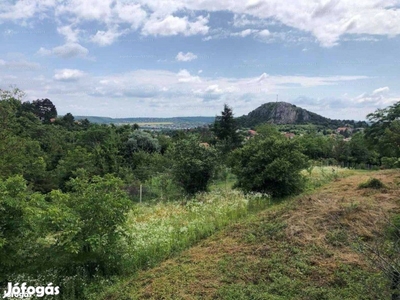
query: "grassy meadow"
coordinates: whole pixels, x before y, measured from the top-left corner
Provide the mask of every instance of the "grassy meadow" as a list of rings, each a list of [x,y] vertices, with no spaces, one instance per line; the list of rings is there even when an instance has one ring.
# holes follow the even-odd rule
[[[357,250],[362,243],[374,244],[376,231],[383,231],[385,216],[399,209],[400,175],[395,171],[356,171],[355,170],[337,170],[333,182],[293,198],[287,199],[240,219],[245,213],[235,213],[235,218],[230,218],[230,224],[222,230],[212,235],[211,232],[221,227],[215,226],[207,232],[210,237],[201,241],[182,253],[167,260],[155,267],[140,271],[130,277],[121,278],[96,299],[266,299],[389,299],[390,295],[389,283],[379,270],[368,260],[368,256]],[[192,226],[207,227],[212,226],[199,223],[200,213],[170,207],[172,215],[157,205],[143,214],[142,218],[132,217],[152,225],[151,216],[158,214],[161,221],[157,224],[165,223],[167,227],[185,216],[194,216]],[[364,189],[358,188],[359,184],[367,181],[372,175],[384,183],[387,188],[382,190]],[[236,203],[249,203],[245,196],[235,192],[230,192],[225,199],[221,194],[222,203],[231,198]],[[311,174],[315,182],[321,181],[326,182],[327,170],[314,169]],[[200,234],[198,238],[181,227],[177,231],[185,231],[182,239],[194,241],[206,236]],[[203,207],[203,221],[210,222],[210,210]],[[162,242],[160,237],[159,245],[168,248],[168,241]],[[235,207],[240,212],[245,207],[241,204]],[[166,237],[178,236],[166,232]],[[202,207],[199,201],[194,207]],[[190,222],[185,227],[190,228]]]
[[[341,227],[332,223],[321,232],[316,221],[342,210],[349,212],[349,217],[362,209],[371,209],[374,199],[370,198],[368,203],[363,203],[356,186],[377,172],[327,167],[315,167],[310,170],[304,170],[302,174],[308,178],[307,190],[300,196],[283,201],[261,194],[246,194],[232,189],[232,180],[214,183],[210,192],[199,194],[192,198],[178,201],[139,203],[130,211],[126,225],[120,228],[124,236],[120,246],[125,250],[122,258],[126,275],[102,280],[87,289],[89,299],[203,299],[201,294],[205,292],[204,299],[288,299],[299,295],[298,288],[304,285],[302,280],[308,280],[306,295],[312,296],[298,299],[318,299],[317,295],[326,295],[322,299],[340,299],[331,297],[338,292],[331,287],[322,286],[322,278],[318,279],[320,288],[309,277],[314,271],[320,276],[333,270],[323,270],[324,260],[329,258],[330,262],[342,246],[346,246],[347,254],[358,262],[354,265],[345,261],[335,261],[335,275],[354,285],[348,292],[342,288],[342,296],[361,291],[364,287],[358,280],[373,280],[384,291],[385,280],[376,270],[372,272],[367,263],[350,247],[347,234],[342,231]],[[208,277],[224,276],[213,283],[202,282],[208,292],[190,291],[196,283],[184,284],[195,280],[197,276],[203,281]],[[261,283],[266,279],[258,278],[257,272],[265,272],[270,268],[268,288]],[[274,296],[274,288],[288,286],[282,297]],[[351,191],[352,196],[344,201],[345,194]],[[324,193],[335,198],[331,203]],[[389,172],[386,181],[394,176]],[[337,200],[341,190],[341,201]]]

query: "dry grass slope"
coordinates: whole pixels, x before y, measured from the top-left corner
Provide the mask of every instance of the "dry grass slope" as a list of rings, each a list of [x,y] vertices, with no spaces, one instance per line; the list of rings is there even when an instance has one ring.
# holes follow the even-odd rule
[[[385,224],[385,217],[400,210],[400,173],[396,171],[379,171],[371,173],[361,173],[345,178],[341,178],[311,193],[294,198],[231,226],[184,252],[178,257],[166,261],[156,268],[139,272],[136,276],[115,287],[114,291],[109,291],[106,299],[317,299],[389,299],[390,295],[383,277],[366,261],[365,257],[356,251],[353,244],[356,236],[367,242],[373,242],[376,232],[382,231]],[[386,188],[378,190],[372,189],[358,189],[359,184],[368,180],[372,175],[384,183]]]

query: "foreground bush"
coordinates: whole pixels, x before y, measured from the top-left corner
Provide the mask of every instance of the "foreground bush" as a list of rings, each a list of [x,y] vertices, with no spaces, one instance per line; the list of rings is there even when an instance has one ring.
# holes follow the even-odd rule
[[[0,181],[0,210],[5,217],[0,223],[0,256],[8,259],[0,260],[0,281],[5,281],[20,275],[36,278],[42,274],[53,273],[53,280],[65,276],[81,275],[89,277],[96,275],[108,275],[118,273],[119,252],[117,242],[121,235],[117,228],[125,222],[127,213],[130,209],[131,203],[126,194],[121,188],[123,184],[121,180],[110,175],[102,177],[95,176],[89,181],[82,172],[79,177],[69,182],[71,193],[63,193],[58,190],[52,191],[46,198],[41,194],[29,192],[24,179],[20,176],[12,177],[4,181]]]
[[[172,174],[175,180],[183,189],[188,195],[193,195],[199,192],[203,192],[207,191],[210,181],[214,174],[216,167],[216,153],[215,149],[202,146],[196,138],[192,137],[179,141],[170,149],[169,154],[173,161]]]
[[[252,191],[265,193],[269,193],[273,196],[283,196],[297,193],[302,190],[304,183],[304,178],[299,172],[308,166],[308,161],[306,156],[302,153],[301,148],[297,142],[287,139],[272,129],[266,129],[265,134],[261,134],[249,140],[243,148],[235,150],[232,154],[230,162],[232,168],[232,172],[237,176],[238,181],[236,186],[247,192]]]

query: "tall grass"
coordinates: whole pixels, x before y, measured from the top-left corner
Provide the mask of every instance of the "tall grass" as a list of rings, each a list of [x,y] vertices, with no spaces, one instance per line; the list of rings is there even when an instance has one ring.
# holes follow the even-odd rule
[[[198,195],[190,200],[178,203],[174,202],[153,204],[144,204],[138,205],[129,214],[126,226],[120,229],[124,236],[121,240],[121,245],[124,250],[122,257],[126,273],[149,267],[192,245],[198,241],[212,234],[217,230],[239,219],[253,211],[257,211],[266,207],[270,203],[268,195],[254,194],[246,195],[238,191],[217,189],[211,192]]]
[[[351,169],[345,168],[334,166],[326,166],[324,167],[312,167],[306,170],[303,170],[302,173],[307,180],[307,189],[312,190],[330,182],[337,179],[353,175],[362,171],[358,170]],[[366,172],[368,171],[363,171]]]

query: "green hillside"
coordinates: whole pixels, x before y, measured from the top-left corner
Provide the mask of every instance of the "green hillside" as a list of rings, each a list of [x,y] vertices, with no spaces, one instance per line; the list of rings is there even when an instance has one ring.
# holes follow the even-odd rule
[[[355,175],[345,178],[341,178],[308,194],[304,194],[285,202],[275,205],[256,215],[252,215],[205,240],[190,249],[152,269],[140,272],[132,278],[124,279],[105,294],[102,299],[259,299],[389,299],[390,293],[386,279],[371,263],[364,254],[356,249],[365,242],[356,243],[359,237],[372,247],[378,242],[377,232],[382,232],[385,225],[385,216],[400,208],[396,196],[400,192],[398,171],[381,171],[370,173],[355,171]],[[358,189],[359,184],[366,181],[371,175],[379,179],[388,187],[382,190]]]

